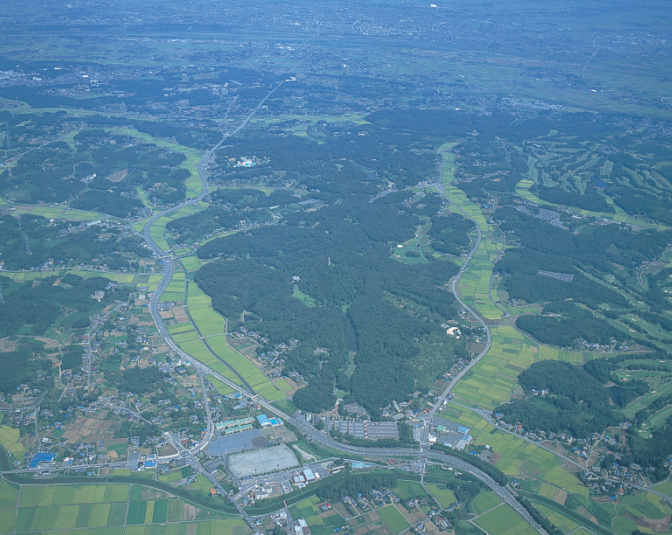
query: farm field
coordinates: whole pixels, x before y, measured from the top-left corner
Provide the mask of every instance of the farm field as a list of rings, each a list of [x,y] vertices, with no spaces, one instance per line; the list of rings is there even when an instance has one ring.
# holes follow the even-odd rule
[[[104,277],[115,283],[136,287],[139,286],[147,287],[147,291],[154,291],[163,276],[156,274],[130,274],[118,273],[107,271],[85,270],[74,270],[42,271],[19,272],[3,271],[3,276],[11,278],[17,282],[26,281],[32,281],[55,276],[62,277],[68,274],[76,275],[86,279],[97,277]]]
[[[470,433],[474,439],[474,445],[479,446],[488,445],[493,452],[498,455],[495,465],[506,474],[510,476],[519,476],[524,473],[538,479],[535,491],[539,491],[539,487],[542,483],[554,487],[553,495],[558,488],[578,496],[588,498],[588,491],[577,478],[562,467],[562,460],[546,450],[519,437],[495,428],[477,414],[468,410],[457,411],[448,404],[448,410],[441,415],[470,428]]]
[[[419,483],[413,481],[399,480],[393,490],[401,500],[408,500],[412,498],[420,496],[424,497],[428,495]]]
[[[20,433],[19,429],[14,428],[4,425],[0,425],[0,444],[15,457],[21,461],[23,461],[25,452],[25,448],[20,441]]]
[[[152,535],[173,530],[177,533],[212,534],[225,532],[240,535],[246,535],[251,532],[243,520],[218,513],[211,513],[155,490],[139,485],[117,484],[71,485],[22,485],[17,513],[16,497],[19,492],[3,480],[0,484],[0,520],[11,518],[10,531],[0,531],[1,534],[13,532],[14,519],[16,515],[16,533],[39,532],[57,530],[61,533],[89,533],[99,535],[134,532]],[[4,529],[7,524],[2,521],[0,529]]]
[[[489,409],[493,408],[503,402],[508,401],[517,383],[517,376],[532,364],[541,360],[559,360],[576,364],[583,363],[593,357],[590,353],[572,352],[539,345],[535,343],[511,326],[494,326],[490,328],[492,333],[492,345],[489,351],[464,377],[457,385],[454,391],[458,397],[469,403]]]
[[[473,520],[474,523],[482,528],[492,535],[532,535],[536,532],[520,515],[507,505],[503,504],[496,508]]]
[[[501,500],[491,491],[486,491],[481,493],[471,502],[471,507],[476,515],[480,515],[492,509],[501,503]]]
[[[445,192],[449,199],[469,216],[479,228],[482,234],[481,242],[474,254],[468,268],[460,279],[458,289],[460,295],[467,305],[473,308],[486,320],[502,320],[502,312],[490,299],[489,293],[492,270],[503,244],[494,227],[487,223],[486,219],[479,207],[471,203],[463,191],[451,185],[455,175],[450,171],[446,171],[446,165],[450,169],[454,164],[454,155],[449,152],[443,152],[442,155],[445,161],[442,182]],[[475,241],[477,233],[473,232],[471,237]]]
[[[395,506],[391,505],[377,510],[378,514],[383,521],[390,529],[393,533],[398,534],[408,528],[410,524],[398,510]]]
[[[641,412],[672,395],[672,372],[661,365],[670,354],[646,361],[645,351],[672,348],[671,281],[664,267],[672,267],[672,128],[669,7],[661,14],[630,0],[615,10],[602,0],[564,10],[549,2],[536,4],[464,2],[449,6],[392,2],[307,5],[299,11],[278,2],[262,12],[235,2],[182,18],[179,2],[148,3],[130,14],[125,3],[28,8],[20,1],[0,17],[5,65],[0,72],[1,222],[15,235],[0,262],[2,274],[27,284],[9,284],[0,302],[26,295],[0,325],[22,322],[1,341],[4,358],[26,377],[2,387],[6,426],[0,425],[0,443],[20,462],[43,444],[58,457],[83,457],[86,441],[110,463],[140,452],[173,455],[179,431],[187,448],[209,433],[211,418],[204,424],[200,380],[153,327],[148,303],[162,279],[160,261],[173,262],[159,314],[178,348],[209,367],[216,420],[256,417],[262,397],[291,414],[340,416],[402,418],[397,446],[418,448],[407,433],[437,405],[434,397],[469,358],[489,348],[454,388],[440,415],[469,428],[465,459],[509,476],[509,488],[529,498],[565,535],[669,533],[672,506],[627,484],[622,495],[592,463],[626,481],[672,494],[665,463],[672,452],[667,439],[647,449],[672,428],[672,404]],[[57,484],[39,476],[15,488],[0,477],[0,533],[79,535],[248,535],[257,529],[208,507],[210,483],[190,455],[194,469],[112,470],[112,476],[66,478],[91,484]],[[446,509],[468,493],[474,499],[447,514],[459,532],[534,535],[528,523],[484,485],[452,485],[471,476],[429,462],[422,479],[394,452],[384,465],[380,452],[328,447],[332,443],[287,422],[287,428],[262,429],[266,440],[288,441],[295,434],[302,459],[348,456],[378,465],[367,473],[395,473],[394,489],[402,502],[377,509],[339,503],[323,511],[317,495],[338,501],[327,480],[288,496],[292,519],[305,518],[314,535],[350,531],[355,535],[407,535],[437,504]],[[69,273],[114,281],[126,292],[99,322],[69,304],[52,312],[62,318],[41,339],[24,337],[50,303],[32,303],[28,296],[69,291],[68,279],[48,288],[45,278]],[[90,245],[94,263],[113,270],[45,271],[52,265],[81,265],[79,260],[37,259],[33,214],[53,219],[49,236],[65,259],[69,242]],[[543,360],[577,365],[576,384],[563,385],[567,401],[553,389],[563,374],[547,374],[549,384],[532,384]],[[237,498],[250,512],[280,506],[281,498],[259,503],[241,493]],[[250,434],[222,439],[223,449],[262,444]],[[221,399],[234,391],[226,380],[260,395],[257,399]],[[233,496],[249,483],[226,477],[221,484]],[[209,461],[198,459],[220,480],[228,465]],[[611,463],[635,458],[636,477]],[[34,266],[23,272],[4,272],[3,266]],[[359,446],[360,442],[334,432],[332,437]],[[80,303],[99,298],[87,290]],[[269,519],[257,531],[270,534]],[[609,390],[600,391],[587,372]]]
[[[180,261],[184,267],[188,272],[197,271],[201,266],[201,262],[196,255],[189,256],[180,258]]]
[[[453,504],[458,501],[452,491],[447,489],[441,488],[435,484],[427,484],[426,486],[432,495],[438,500],[442,507],[449,508]]]
[[[15,508],[17,504],[18,494],[18,486],[13,485],[9,483],[3,479],[0,479],[0,509],[6,509]]]

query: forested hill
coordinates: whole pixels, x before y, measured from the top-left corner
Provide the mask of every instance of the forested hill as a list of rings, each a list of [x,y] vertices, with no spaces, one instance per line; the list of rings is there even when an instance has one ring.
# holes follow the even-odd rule
[[[469,246],[468,232],[474,225],[457,215],[444,213],[440,197],[420,191],[400,191],[373,198],[377,188],[363,183],[361,170],[348,159],[360,157],[338,137],[320,146],[288,136],[285,140],[268,139],[268,143],[257,143],[257,152],[270,160],[270,169],[296,169],[297,160],[287,161],[286,150],[290,145],[306,158],[299,165],[304,170],[313,169],[319,160],[319,177],[299,175],[318,205],[296,205],[275,225],[265,226],[211,241],[198,249],[200,258],[221,258],[202,267],[195,280],[213,299],[213,307],[235,324],[248,312],[245,327],[260,332],[271,345],[297,339],[300,344],[286,355],[286,369],[299,371],[310,383],[293,397],[298,406],[314,412],[333,406],[335,386],[374,413],[392,400],[404,400],[414,389],[425,389],[460,357],[467,357],[465,343],[449,335],[441,325],[456,316],[455,301],[446,284],[459,268],[448,256],[462,254]],[[255,194],[216,193],[216,197],[226,210],[263,207],[272,201]],[[418,232],[427,233],[431,245],[403,262],[391,255],[399,244],[412,240]],[[365,135],[358,153],[390,137],[388,132]],[[352,373],[348,348],[352,328],[356,334],[357,352]],[[398,151],[395,160],[416,158],[415,154]],[[245,146],[245,137],[237,142]]]

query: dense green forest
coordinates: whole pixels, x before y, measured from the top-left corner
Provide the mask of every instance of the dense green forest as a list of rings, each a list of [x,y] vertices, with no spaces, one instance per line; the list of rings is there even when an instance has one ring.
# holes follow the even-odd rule
[[[320,192],[320,197],[326,200],[330,195],[346,193],[350,195],[375,195],[378,191],[376,184],[383,179],[393,181],[399,188],[413,185],[425,180],[435,172],[434,142],[418,136],[407,136],[402,133],[369,125],[353,126],[344,132],[342,128],[324,124],[312,130],[314,137],[328,142],[320,143],[296,136],[267,131],[250,131],[247,135],[229,139],[218,155],[216,173],[230,181],[236,180],[239,186],[260,175],[278,175],[278,184],[285,182],[288,176],[306,188],[312,194]],[[252,169],[234,167],[228,160],[253,156],[264,163]],[[343,188],[344,182],[348,182],[347,192]]]
[[[624,296],[599,280],[608,276],[624,281],[623,268],[634,274],[638,265],[658,259],[672,238],[672,233],[649,230],[634,231],[617,225],[588,225],[578,222],[566,230],[552,225],[533,215],[508,206],[495,210],[494,217],[503,231],[510,235],[506,241],[517,244],[516,248],[509,248],[495,266],[495,272],[501,276],[501,288],[507,291],[510,299],[517,299],[529,303],[545,303],[544,313],[557,315],[559,317],[521,316],[516,320],[517,327],[529,333],[541,342],[564,347],[572,347],[582,340],[592,343],[609,345],[614,340],[624,340],[629,336],[587,310],[569,304],[561,305],[563,300],[572,300],[615,319],[623,315],[608,308],[626,311],[631,305]],[[646,313],[653,323],[666,324],[666,318],[655,313],[671,307],[663,288],[670,283],[664,276],[653,275],[648,292],[640,297],[652,306],[652,311]]]
[[[599,194],[592,183],[588,183],[586,190],[584,194],[574,191],[567,191],[561,188],[557,187],[552,188],[548,187],[534,187],[530,190],[540,198],[551,203],[561,205],[574,207],[597,212],[610,213],[614,213],[614,208],[608,204],[605,198]]]
[[[117,383],[120,391],[127,391],[136,394],[140,394],[157,390],[156,383],[162,380],[166,375],[156,367],[148,367],[144,368],[136,367],[128,368],[117,374],[110,374],[110,378]]]
[[[180,243],[191,243],[199,241],[205,238],[211,233],[216,230],[221,229],[227,230],[235,228],[240,225],[242,221],[249,222],[245,214],[230,210],[226,210],[216,207],[211,207],[191,215],[170,221],[166,227],[170,231],[173,238]]]
[[[432,238],[431,243],[432,247],[438,252],[457,256],[466,251],[469,245],[469,240],[468,233],[474,226],[472,222],[456,214],[451,214],[447,216],[438,216],[434,215],[431,219],[431,226],[428,234]]]
[[[602,432],[607,426],[614,425],[619,421],[617,415],[611,407],[608,393],[603,383],[582,368],[558,361],[539,361],[521,373],[517,379],[528,398],[521,400],[517,400],[499,406],[493,412],[501,415],[505,421],[512,424],[520,424],[527,430],[561,433],[568,432],[575,438],[586,438],[596,432]],[[533,393],[547,390],[549,394],[543,395]]]
[[[276,190],[267,195],[262,190],[244,188],[238,189],[227,189],[215,190],[209,197],[211,206],[192,215],[180,218],[169,222],[167,226],[175,240],[185,243],[191,243],[199,241],[216,230],[231,230],[243,225],[258,225],[274,221],[274,209],[284,209],[289,205],[293,205],[298,209],[298,203],[301,199],[290,192],[285,190]]]
[[[655,467],[655,471],[651,476],[654,481],[658,481],[669,477],[669,469],[665,464],[672,453],[672,417],[667,419],[666,424],[662,429],[655,431],[650,439],[644,439],[636,435],[636,430],[632,429],[627,436],[629,446],[633,461],[643,466]]]
[[[268,197],[255,190],[218,190],[212,197],[229,210],[253,210],[257,207],[293,205],[293,210],[285,211],[281,223],[213,240],[197,249],[200,258],[221,258],[202,267],[195,279],[212,298],[215,309],[235,323],[247,312],[246,325],[269,339],[270,345],[295,338],[301,343],[286,355],[285,368],[298,371],[308,379],[310,384],[295,395],[297,406],[316,412],[332,405],[335,385],[374,413],[394,399],[401,400],[416,388],[425,389],[459,357],[467,357],[464,342],[446,335],[440,325],[456,315],[454,298],[445,285],[458,271],[458,266],[444,259],[407,265],[389,257],[396,244],[413,238],[422,218],[430,217],[436,249],[460,253],[470,242],[467,234],[473,225],[456,215],[440,216],[442,202],[437,195],[418,195],[400,190],[367,202],[378,189],[366,181],[362,169],[346,158],[356,158],[355,150],[374,150],[368,139],[380,144],[385,134],[376,132],[357,148],[338,137],[319,146],[298,139],[264,137],[254,153],[269,160],[275,169],[294,170],[311,182],[309,195],[322,201],[319,209],[294,204],[297,199],[283,191],[275,192]],[[355,369],[351,376],[344,373],[349,364],[348,347],[351,327],[356,335]],[[289,160],[283,151],[290,147],[306,157]],[[242,137],[229,148],[235,155],[248,141]],[[414,153],[399,151],[395,158],[417,158]],[[311,303],[297,298],[297,294],[312,297]],[[316,175],[317,158],[324,158]],[[327,349],[327,356],[315,351],[319,348]]]
[[[343,497],[348,496],[355,498],[360,494],[366,496],[370,496],[372,489],[393,488],[396,484],[397,480],[397,476],[393,474],[386,475],[370,474],[362,474],[360,475],[354,475],[331,483],[327,482],[318,488],[316,493],[320,500],[327,500],[340,501]]]
[[[80,130],[74,137],[74,147],[63,142],[55,142],[28,152],[21,157],[13,169],[12,176],[4,176],[0,190],[0,194],[29,202],[61,202],[72,200],[73,207],[123,217],[136,213],[144,206],[136,197],[135,186],[141,186],[155,202],[175,202],[184,199],[186,191],[184,182],[190,175],[189,171],[178,166],[186,160],[185,155],[138,142],[129,136],[116,135],[101,129]]]
[[[31,350],[31,348],[26,348],[18,351],[0,352],[0,369],[2,369],[0,376],[0,392],[11,395],[16,393],[20,384],[27,384],[33,387],[38,387],[37,379],[40,374],[46,376],[50,371],[52,367],[52,362],[42,356],[40,351]]]
[[[137,265],[137,259],[150,257],[151,253],[145,246],[141,237],[106,225],[84,225],[75,226],[67,222],[50,222],[44,217],[25,215],[19,219],[9,215],[2,215],[0,219],[0,233],[4,237],[0,242],[0,257],[4,263],[4,268],[10,270],[29,269],[35,266],[41,266],[51,258],[56,268],[68,265],[90,264],[94,261],[99,265],[106,264],[112,271],[127,268],[132,264]],[[30,252],[26,252],[25,242],[27,238]]]
[[[628,213],[633,215],[640,216],[668,225],[672,224],[672,211],[670,211],[670,204],[672,200],[668,195],[663,196],[654,194],[630,187],[609,188],[609,193],[616,204]]]
[[[283,190],[275,190],[267,195],[263,190],[244,188],[230,189],[226,188],[217,190],[210,194],[210,200],[215,203],[240,210],[249,209],[257,210],[263,208],[270,208],[275,206],[284,207],[290,204],[299,202],[301,199],[289,191]]]
[[[30,283],[17,283],[6,277],[0,276],[0,283],[3,289],[4,303],[0,303],[0,337],[18,334],[41,335],[49,328],[59,325],[69,325],[80,319],[87,320],[84,325],[88,325],[88,317],[101,310],[106,305],[113,302],[118,295],[127,296],[112,290],[106,290],[109,280],[100,276],[88,279],[69,274],[62,277],[53,276]],[[105,296],[101,302],[92,298],[92,294],[98,290],[105,290]]]
[[[77,345],[70,345],[62,349],[61,370],[71,369],[78,370],[82,367],[83,346]]]
[[[530,334],[541,343],[564,347],[579,347],[579,342],[583,341],[593,344],[610,345],[617,340],[625,336],[623,332],[612,326],[606,320],[594,318],[590,312],[579,309],[586,313],[586,315],[559,317],[540,316],[528,315],[519,316],[516,321],[516,327]],[[545,313],[550,312],[548,305],[544,309]]]

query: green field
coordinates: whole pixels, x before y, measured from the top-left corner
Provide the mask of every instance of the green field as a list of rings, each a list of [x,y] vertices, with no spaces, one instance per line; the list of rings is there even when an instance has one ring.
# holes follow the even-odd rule
[[[398,480],[396,487],[395,486],[393,490],[402,501],[406,501],[416,497],[426,497],[427,494],[421,485],[417,482],[412,481]]]
[[[173,522],[170,529],[177,529],[177,533],[210,534],[226,532],[238,535],[247,535],[251,531],[240,518],[226,518],[214,521],[212,514],[196,508],[196,521],[185,523],[185,502],[178,499],[144,499],[144,487],[139,485],[130,486],[126,484],[58,485],[22,485],[21,498],[17,513],[16,506],[17,489],[0,479],[0,533],[13,533],[15,515],[17,522],[17,533],[58,530],[62,533],[105,535],[136,531],[150,534],[165,533],[169,526],[165,522]],[[209,482],[205,485],[197,480],[202,488],[209,487]],[[217,513],[214,518],[229,516]],[[184,474],[176,470],[177,476],[181,478]],[[147,495],[157,496],[156,490]]]
[[[25,452],[25,448],[19,440],[20,431],[18,429],[7,426],[0,426],[0,444],[6,449],[15,457],[21,461],[23,461]]]
[[[51,505],[84,504],[123,501],[128,499],[128,485],[75,485],[63,487],[51,485],[47,486],[23,486],[21,494],[20,507],[44,507]]]
[[[537,533],[518,513],[508,506],[503,504],[494,509],[482,516],[477,517],[473,522],[492,535],[530,535]]]
[[[410,524],[398,510],[395,506],[392,505],[381,508],[377,512],[381,518],[393,533],[399,534],[410,526]]]
[[[107,215],[99,213],[66,208],[67,207],[60,208],[43,206],[21,205],[16,205],[15,214],[28,214],[47,218],[71,220],[72,221],[89,221],[114,219]]]
[[[672,497],[672,479],[667,481],[659,484],[654,487],[654,489],[668,496]]]
[[[481,492],[471,503],[471,507],[476,515],[480,515],[499,505],[501,501],[493,492],[488,490],[489,491]]]
[[[590,354],[560,350],[536,344],[512,327],[508,326],[492,326],[491,330],[492,336],[492,346],[488,352],[464,377],[455,387],[454,392],[465,401],[488,409],[492,409],[501,403],[508,401],[517,383],[517,377],[521,372],[535,362],[552,359],[579,364],[590,358]]]
[[[0,478],[0,509],[16,508],[17,503],[18,495],[18,488],[4,480]]]
[[[427,488],[434,497],[438,500],[442,507],[447,508],[458,501],[454,495],[453,491],[440,487],[434,484],[426,484]]]
[[[194,256],[189,256],[180,258],[180,261],[186,270],[190,272],[198,270],[201,266],[200,261],[196,255],[192,255]]]
[[[14,529],[15,516],[16,516],[15,510],[0,510],[0,534],[6,534],[13,533]]]
[[[306,306],[311,308],[316,306],[316,302],[314,298],[302,292],[297,285],[293,285],[293,297],[298,299]]]

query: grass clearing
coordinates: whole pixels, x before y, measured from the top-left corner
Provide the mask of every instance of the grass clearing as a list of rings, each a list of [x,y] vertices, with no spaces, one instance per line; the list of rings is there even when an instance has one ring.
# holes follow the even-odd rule
[[[398,480],[397,485],[393,490],[401,500],[406,501],[412,499],[416,497],[427,497],[427,494],[423,488],[418,482],[402,480]]]
[[[441,488],[437,485],[429,483],[425,485],[432,495],[438,500],[442,507],[447,508],[458,501],[454,495],[453,491],[443,488]]]

